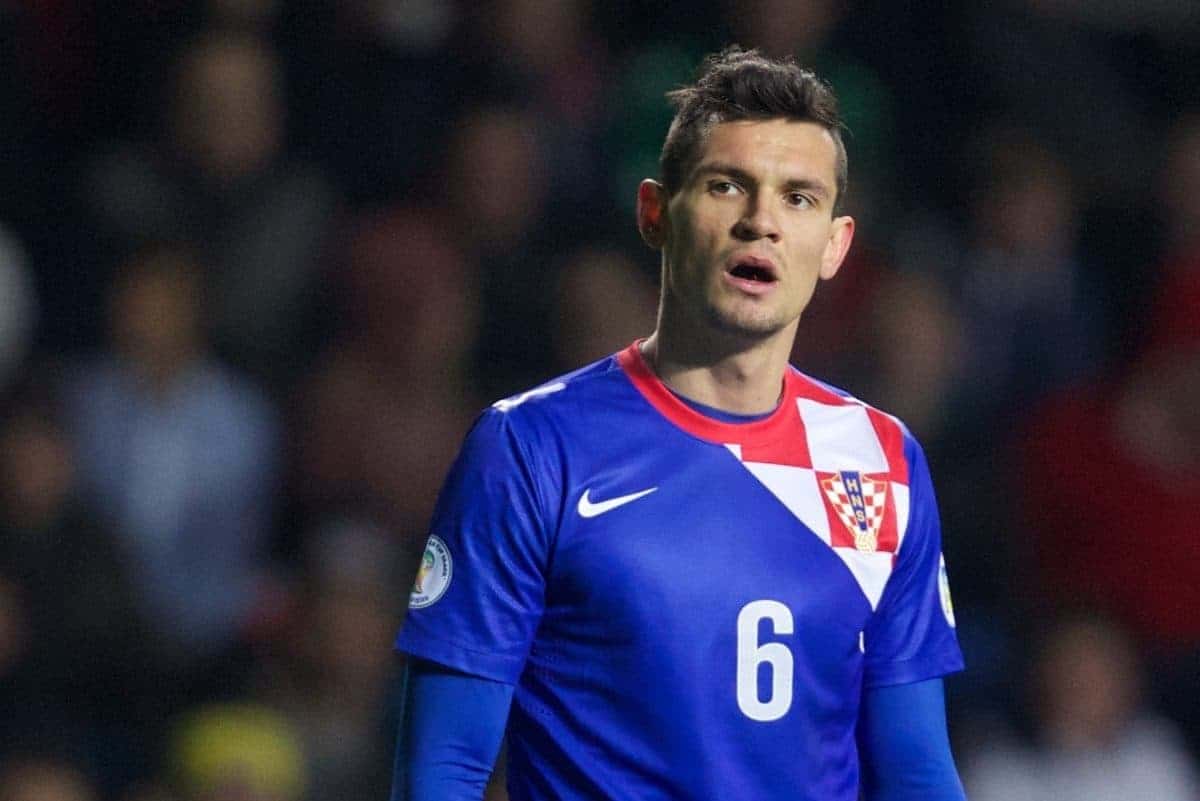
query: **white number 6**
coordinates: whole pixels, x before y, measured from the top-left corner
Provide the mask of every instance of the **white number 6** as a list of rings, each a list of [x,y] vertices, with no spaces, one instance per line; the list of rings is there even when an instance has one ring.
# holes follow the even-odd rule
[[[738,706],[745,715],[754,721],[767,722],[781,718],[791,707],[793,692],[793,656],[788,647],[778,641],[759,645],[758,634],[760,620],[771,619],[775,635],[792,634],[794,629],[793,615],[784,604],[773,600],[757,600],[741,608],[737,620],[737,655],[736,692]],[[768,699],[760,699],[758,692],[758,669],[763,662],[769,664],[771,669],[771,690]]]

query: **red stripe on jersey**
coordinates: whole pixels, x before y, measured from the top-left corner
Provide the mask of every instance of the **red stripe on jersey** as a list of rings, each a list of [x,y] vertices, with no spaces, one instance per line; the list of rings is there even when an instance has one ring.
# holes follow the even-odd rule
[[[898,549],[899,541],[894,493],[889,483],[886,503],[878,535],[877,550],[895,554]]]
[[[909,476],[908,465],[904,452],[904,433],[898,422],[890,416],[869,406],[865,407],[889,467],[888,480],[909,486]],[[897,553],[899,543],[898,518],[894,493],[889,486],[887,502],[878,537],[878,550]]]
[[[789,365],[788,373],[795,378],[796,392],[796,397],[814,401],[822,404],[840,406],[855,402],[820,384]]]
[[[794,370],[788,369],[784,374],[781,401],[775,412],[763,419],[745,423],[730,423],[709,418],[685,404],[657,377],[642,357],[638,341],[617,354],[617,361],[635,388],[657,411],[679,428],[696,437],[717,444],[735,444],[741,446],[743,460],[804,467],[811,467],[807,441],[796,403],[802,378]]]
[[[773,438],[743,443],[741,452],[743,461],[807,468],[811,469],[812,463],[805,429],[793,395],[786,394],[781,406],[786,408],[789,425],[781,427]]]
[[[908,464],[904,452],[904,439],[903,430],[893,417],[869,406],[865,406],[869,417],[888,464],[890,480],[909,486]]]

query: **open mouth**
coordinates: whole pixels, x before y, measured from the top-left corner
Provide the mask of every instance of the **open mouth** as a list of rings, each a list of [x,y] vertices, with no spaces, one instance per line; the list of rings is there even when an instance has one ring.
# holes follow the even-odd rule
[[[732,277],[758,283],[773,283],[778,280],[773,266],[769,261],[758,259],[741,259],[732,265],[728,271]]]

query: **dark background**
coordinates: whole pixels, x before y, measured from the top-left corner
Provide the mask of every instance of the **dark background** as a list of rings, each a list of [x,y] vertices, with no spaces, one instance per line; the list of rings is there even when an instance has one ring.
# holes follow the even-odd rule
[[[849,126],[850,211],[860,222],[852,254],[836,281],[821,287],[801,326],[793,362],[904,419],[926,448],[938,491],[959,632],[969,669],[946,684],[957,755],[973,799],[1195,798],[1200,716],[1200,9],[1186,0],[1141,3],[1029,0],[990,3],[562,0],[213,0],[11,1],[0,8],[0,800],[75,801],[82,799],[382,799],[388,793],[397,669],[390,651],[440,480],[475,413],[489,402],[615,350],[652,331],[658,263],[636,237],[632,206],[638,180],[653,175],[670,114],[662,93],[690,79],[702,55],[733,41],[796,57],[834,84]]]

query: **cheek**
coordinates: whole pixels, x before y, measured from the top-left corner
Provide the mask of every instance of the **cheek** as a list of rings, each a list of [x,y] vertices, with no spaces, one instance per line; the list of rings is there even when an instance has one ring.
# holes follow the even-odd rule
[[[795,302],[805,306],[814,294],[819,276],[817,265],[813,264],[810,257],[806,263],[793,263],[789,279],[785,283],[788,290],[787,295]]]
[[[697,231],[693,227],[690,220],[682,216],[672,218],[671,230],[666,247],[666,252],[671,276],[676,279],[685,278],[693,273],[698,253],[701,249]]]
[[[699,220],[692,220],[690,225],[680,233],[682,247],[680,252],[688,256],[688,269],[697,273],[706,272],[712,264],[720,259],[722,249],[727,247],[728,238],[724,237],[716,225]]]
[[[831,255],[835,246],[828,234],[827,226],[813,226],[802,231],[796,239],[797,244],[793,255],[797,262],[807,270],[817,271],[821,268],[827,257]]]

